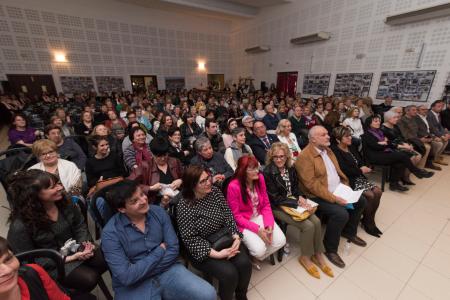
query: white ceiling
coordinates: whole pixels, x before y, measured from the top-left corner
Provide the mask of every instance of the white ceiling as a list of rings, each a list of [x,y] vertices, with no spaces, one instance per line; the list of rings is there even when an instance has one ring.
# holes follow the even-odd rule
[[[258,13],[260,8],[274,5],[278,5],[290,2],[290,0],[115,0],[117,1],[126,2],[132,4],[143,6],[155,9],[160,9],[169,11],[173,11],[217,18],[228,19],[232,19],[250,18],[255,17]]]
[[[290,2],[291,1],[283,0],[222,0],[225,2],[232,2],[241,4],[254,7],[258,7],[259,8],[269,6],[282,4]]]

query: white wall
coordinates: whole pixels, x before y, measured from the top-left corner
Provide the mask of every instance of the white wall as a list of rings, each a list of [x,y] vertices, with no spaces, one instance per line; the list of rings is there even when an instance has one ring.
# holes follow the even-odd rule
[[[165,88],[164,76],[185,76],[188,89],[206,83],[206,73],[224,73],[227,79],[231,74],[230,38],[231,22],[222,20],[196,17],[183,14],[156,10],[113,0],[79,0],[73,1],[51,0],[0,0],[0,78],[4,78],[5,74],[53,74],[57,90],[62,90],[58,77],[83,75],[94,76],[124,76],[126,88],[131,89],[130,75],[158,75],[158,87]],[[68,63],[54,63],[52,54],[57,50],[62,50],[67,53]],[[200,73],[196,70],[197,64],[196,60],[201,58],[206,61],[207,72]]]
[[[299,71],[298,91],[302,91],[303,75],[313,73],[332,73],[329,94],[333,92],[335,75],[339,73],[358,72],[374,72],[370,94],[375,99],[381,71],[415,70],[422,41],[426,44],[421,70],[438,70],[428,101],[428,103],[441,97],[449,73],[450,57],[449,47],[450,41],[450,18],[445,18],[399,26],[388,26],[383,21],[385,16],[449,1],[437,0],[292,0],[291,4],[267,8],[256,18],[249,21],[234,24],[231,39],[234,78],[244,75],[253,75],[258,86],[260,81],[276,83],[277,72],[286,71]],[[294,46],[289,43],[289,39],[319,31],[331,32],[332,36],[329,41],[302,46]],[[272,50],[265,54],[248,55],[243,52],[245,48],[262,44],[271,46]],[[405,53],[407,48],[416,48],[415,53]],[[363,59],[355,59],[358,53],[366,54]],[[311,56],[314,57],[311,65]]]

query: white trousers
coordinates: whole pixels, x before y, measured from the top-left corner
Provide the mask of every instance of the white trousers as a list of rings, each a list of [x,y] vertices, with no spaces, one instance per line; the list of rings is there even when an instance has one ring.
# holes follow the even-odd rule
[[[243,241],[252,256],[259,260],[263,260],[281,248],[286,244],[286,238],[284,234],[275,222],[272,235],[272,242],[270,245],[266,245],[264,241],[260,238],[258,234],[248,229],[244,229],[243,234]],[[263,219],[262,214],[249,220],[257,224],[261,227],[264,227]]]

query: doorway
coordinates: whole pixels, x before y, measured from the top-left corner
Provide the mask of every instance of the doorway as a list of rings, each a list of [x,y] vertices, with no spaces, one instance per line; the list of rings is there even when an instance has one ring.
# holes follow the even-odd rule
[[[130,77],[131,79],[132,89],[134,93],[137,93],[151,91],[156,91],[158,90],[157,77],[156,75],[131,75]]]
[[[277,89],[278,93],[284,92],[285,95],[288,95],[295,98],[297,86],[298,72],[278,72],[277,75]]]
[[[224,86],[224,74],[207,74],[208,88],[214,90],[223,90]]]
[[[56,95],[56,90],[52,75],[44,75],[22,74],[6,74],[8,81],[3,86],[5,93],[18,95],[19,93],[23,93],[30,98],[40,98],[44,92],[50,95]]]

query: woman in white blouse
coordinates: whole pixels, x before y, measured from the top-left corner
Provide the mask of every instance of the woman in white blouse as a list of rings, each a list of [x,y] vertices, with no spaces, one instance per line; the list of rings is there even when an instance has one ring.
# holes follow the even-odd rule
[[[294,162],[295,161],[299,154],[301,150],[296,137],[294,133],[291,132],[292,130],[291,122],[287,119],[283,119],[279,121],[276,131],[277,136],[280,142],[287,144],[292,154],[292,158]]]
[[[347,118],[343,121],[343,125],[351,128],[353,132],[352,135],[352,142],[355,146],[359,146],[361,143],[361,137],[364,133],[364,131],[362,123],[360,118],[359,117],[360,112],[359,108],[355,107],[354,107],[349,110],[347,114]]]

